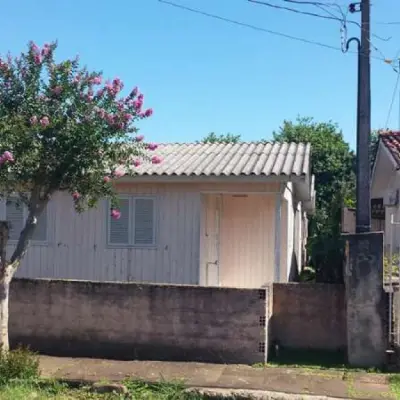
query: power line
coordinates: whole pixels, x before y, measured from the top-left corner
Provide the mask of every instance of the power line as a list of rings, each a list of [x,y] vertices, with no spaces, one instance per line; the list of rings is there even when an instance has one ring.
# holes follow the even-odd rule
[[[245,27],[253,30],[262,32],[277,36],[278,36],[304,43],[310,44],[329,49],[342,52],[342,48],[331,45],[312,40],[307,39],[268,29],[257,26],[239,21],[231,19],[197,9],[186,6],[167,0],[157,0],[161,3],[177,8],[211,18],[219,20],[239,26]],[[382,61],[387,61],[384,57],[372,56],[370,57]],[[356,54],[358,53],[354,51],[349,51],[349,53]]]
[[[341,22],[343,20],[331,13],[329,14],[331,15],[323,15],[311,12],[300,10],[293,8],[270,3],[265,1],[255,0],[248,0],[249,2],[266,6],[272,8],[289,11],[292,12],[296,13],[325,19],[334,20]],[[351,21],[351,23],[358,24],[354,21]],[[321,7],[320,3],[315,5]]]
[[[396,97],[400,81],[400,69],[397,74],[397,77],[391,100],[385,126],[388,130],[388,126],[391,114]]]
[[[313,3],[314,2],[305,2],[307,3],[302,2],[300,3],[296,1],[295,4],[312,4],[328,13],[330,15],[323,15],[311,12],[301,10],[290,7],[283,6],[265,1],[257,0],[246,0],[249,2],[269,7],[271,8],[283,10],[314,17],[336,21],[341,22],[342,25],[346,25],[347,23],[355,25],[361,28],[361,24],[355,21],[347,20],[347,18],[344,14],[339,5],[338,7],[342,15],[341,18],[335,15],[324,8],[324,6],[317,2]],[[375,34],[371,34],[376,38],[383,41],[389,41],[392,37],[384,38],[379,36]],[[285,1],[289,0],[282,0]]]

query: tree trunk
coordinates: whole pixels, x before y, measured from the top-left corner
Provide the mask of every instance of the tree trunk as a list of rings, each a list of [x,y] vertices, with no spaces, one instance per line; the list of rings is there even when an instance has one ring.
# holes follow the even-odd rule
[[[12,268],[9,266],[7,266],[2,277],[0,279],[0,351],[5,352],[9,352],[9,337],[8,333],[9,311],[9,292],[10,284],[12,277]]]

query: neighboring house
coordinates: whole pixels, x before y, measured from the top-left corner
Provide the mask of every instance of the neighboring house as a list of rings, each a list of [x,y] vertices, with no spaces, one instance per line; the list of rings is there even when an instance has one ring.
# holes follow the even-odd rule
[[[371,178],[371,231],[383,231],[386,250],[388,250],[388,246],[393,243],[398,251],[400,248],[400,224],[400,206],[399,201],[400,179],[400,132],[395,132],[390,131],[379,134],[379,138],[378,147],[374,162]],[[355,219],[355,209],[348,209],[344,208],[342,216],[342,231],[346,233],[354,233],[356,224]]]
[[[102,200],[97,208],[77,215],[70,196],[64,193],[55,195],[42,216],[30,247],[17,276],[108,281],[129,281],[203,285],[209,286],[260,287],[271,282],[285,282],[294,278],[304,262],[304,252],[307,235],[307,213],[313,212],[315,202],[314,179],[310,172],[310,146],[305,144],[252,143],[230,144],[170,144],[162,145],[157,152],[164,161],[157,165],[142,165],[135,176],[122,178],[115,184],[120,196],[121,219],[117,220],[110,219],[110,203]],[[9,202],[1,208],[2,216],[11,222],[10,250],[18,236],[26,216],[24,210]]]

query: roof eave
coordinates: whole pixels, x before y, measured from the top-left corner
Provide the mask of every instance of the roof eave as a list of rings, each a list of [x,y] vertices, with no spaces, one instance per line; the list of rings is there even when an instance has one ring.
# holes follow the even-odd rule
[[[198,182],[221,183],[235,183],[239,182],[246,183],[282,182],[290,181],[294,183],[303,183],[308,180],[308,175],[304,174],[298,175],[291,174],[293,175],[270,175],[266,176],[254,175],[237,175],[239,176],[231,175],[227,176],[203,175],[193,175],[189,176],[185,175],[145,175],[125,176],[118,179],[119,183],[175,183],[191,183]]]

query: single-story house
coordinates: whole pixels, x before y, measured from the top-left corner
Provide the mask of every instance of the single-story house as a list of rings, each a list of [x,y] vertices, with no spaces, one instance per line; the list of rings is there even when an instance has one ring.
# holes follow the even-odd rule
[[[72,279],[106,281],[130,281],[214,286],[259,287],[271,282],[285,282],[294,279],[304,262],[305,243],[307,238],[307,214],[313,212],[315,205],[314,179],[310,172],[310,144],[278,143],[196,144],[162,144],[156,152],[164,161],[157,165],[149,164],[139,167],[136,176],[120,178],[115,185],[120,198],[121,219],[110,219],[110,205],[107,200],[101,201],[96,208],[80,214],[75,213],[71,197],[64,193],[56,194],[40,219],[30,247],[21,267],[17,273],[17,277]],[[27,213],[12,202],[8,202],[1,208],[2,218],[10,221],[12,226],[9,245],[12,251]]]
[[[374,230],[383,230],[386,247],[393,243],[398,250],[400,243],[400,207],[399,201],[400,181],[400,132],[391,131],[383,132],[379,135],[378,149],[376,155],[371,178],[371,203],[372,220],[382,219],[380,226],[372,223]]]

